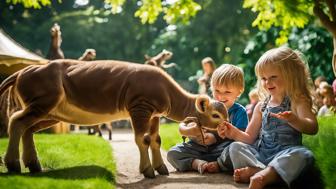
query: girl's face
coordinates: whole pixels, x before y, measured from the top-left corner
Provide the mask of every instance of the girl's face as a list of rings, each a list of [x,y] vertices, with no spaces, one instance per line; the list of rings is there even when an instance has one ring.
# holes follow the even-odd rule
[[[279,69],[271,66],[266,66],[264,69],[262,74],[260,74],[261,84],[264,89],[272,96],[275,97],[279,97],[281,98],[285,96],[285,80],[282,75]]]
[[[211,74],[213,71],[213,69],[210,63],[203,63],[203,65],[202,63],[203,69],[205,73],[206,74]]]

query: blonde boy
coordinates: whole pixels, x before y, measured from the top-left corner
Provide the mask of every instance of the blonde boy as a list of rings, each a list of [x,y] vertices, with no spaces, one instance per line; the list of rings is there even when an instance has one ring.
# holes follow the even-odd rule
[[[191,123],[187,125],[181,122],[179,130],[181,135],[191,138],[188,142],[176,145],[169,150],[167,156],[168,161],[179,171],[185,171],[196,170],[202,174],[202,173],[206,171],[211,173],[216,172],[227,170],[231,168],[231,162],[223,162],[222,159],[228,160],[228,158],[222,158],[222,156],[227,156],[228,147],[232,140],[225,139],[221,139],[216,132],[211,132],[205,131],[205,143],[203,144],[200,131],[195,124]],[[244,78],[242,69],[236,66],[228,64],[223,64],[214,71],[211,80],[211,87],[214,99],[221,101],[226,105],[229,113],[229,120],[231,124],[242,130],[245,130],[248,122],[248,117],[245,108],[241,105],[235,102],[244,90]]]

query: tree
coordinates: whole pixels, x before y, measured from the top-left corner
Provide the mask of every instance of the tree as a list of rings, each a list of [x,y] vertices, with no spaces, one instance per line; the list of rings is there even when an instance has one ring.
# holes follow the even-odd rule
[[[252,24],[262,30],[268,30],[273,26],[283,28],[280,32],[279,38],[276,39],[276,44],[280,45],[288,41],[288,37],[292,28],[297,27],[302,28],[306,25],[316,16],[321,22],[324,27],[329,31],[333,38],[333,44],[334,48],[333,52],[332,65],[334,74],[336,77],[336,15],[335,0],[244,0],[243,8],[251,8],[251,10],[259,14]],[[139,0],[138,3],[139,8],[135,12],[135,16],[140,18],[142,23],[154,23],[157,19],[159,15],[164,14],[163,18],[168,24],[172,24],[180,22],[186,23],[189,22],[190,18],[195,16],[200,9],[201,11],[201,6],[193,0]],[[16,4],[19,3],[23,4],[27,8],[41,8],[41,6],[47,6],[51,4],[51,0],[7,0],[8,3]],[[119,13],[126,0],[104,0],[111,5],[113,13]]]
[[[177,0],[171,1],[163,0],[141,0],[137,2],[139,8],[135,12],[135,16],[140,18],[142,23],[147,23],[151,24],[155,22],[159,16],[159,15],[164,14],[163,18],[167,23],[172,24],[179,22],[187,23],[190,19],[190,18],[195,16],[200,9],[201,11],[201,6],[193,0]],[[5,2],[12,4],[22,4],[26,8],[32,8],[39,9],[44,6],[51,6],[51,0],[8,0]],[[111,5],[111,9],[112,13],[116,14],[121,12],[122,8],[126,1],[127,0],[105,0],[104,2]],[[58,0],[59,4],[63,0]]]
[[[332,59],[332,66],[335,77],[336,75],[336,17],[335,0],[286,0],[288,1],[280,0],[245,0],[243,6],[246,8],[251,8],[251,11],[258,12],[258,16],[253,23],[254,26],[258,26],[259,29],[264,30],[268,30],[273,26],[277,27],[281,27],[280,37],[276,40],[278,45],[282,44],[288,41],[288,37],[291,30],[295,27],[303,28],[316,17],[320,20],[321,24],[327,29],[332,36],[334,49]]]

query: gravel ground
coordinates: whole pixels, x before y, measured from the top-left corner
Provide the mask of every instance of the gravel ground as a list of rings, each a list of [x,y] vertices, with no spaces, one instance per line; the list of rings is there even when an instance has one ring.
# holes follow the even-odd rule
[[[180,188],[187,189],[216,189],[222,188],[229,189],[248,188],[248,184],[240,184],[234,183],[231,175],[222,173],[214,174],[207,174],[201,175],[196,172],[190,172],[184,173],[176,172],[174,168],[166,161],[166,152],[162,150],[162,156],[170,172],[169,176],[165,176],[157,175],[155,179],[146,179],[140,174],[138,169],[139,165],[139,154],[138,149],[134,141],[134,136],[131,130],[127,129],[115,129],[113,132],[111,144],[113,148],[114,156],[116,160],[117,170],[117,188],[156,189],[165,189],[169,188],[176,189]]]

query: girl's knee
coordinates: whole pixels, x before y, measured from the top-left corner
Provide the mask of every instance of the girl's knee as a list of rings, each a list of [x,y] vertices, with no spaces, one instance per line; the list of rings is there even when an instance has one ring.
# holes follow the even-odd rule
[[[242,149],[247,145],[241,142],[234,142],[230,144],[229,149],[229,153],[231,157],[237,155],[240,151],[241,153]]]

